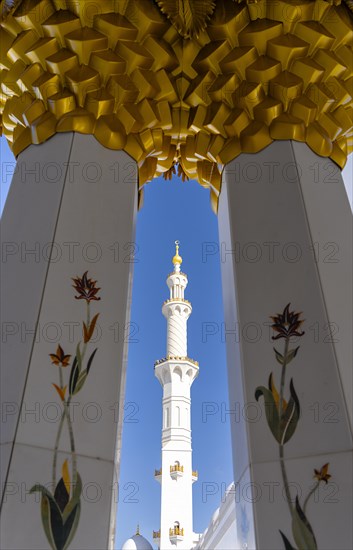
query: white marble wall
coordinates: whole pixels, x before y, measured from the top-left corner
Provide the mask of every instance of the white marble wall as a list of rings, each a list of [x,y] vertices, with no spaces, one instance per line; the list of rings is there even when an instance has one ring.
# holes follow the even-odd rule
[[[98,348],[81,391],[72,396],[70,405],[78,472],[82,479],[81,514],[69,549],[102,549],[108,547],[111,526],[111,502],[116,494],[116,458],[120,444],[122,422],[119,411],[124,392],[132,275],[135,257],[134,237],[137,200],[137,173],[134,161],[125,153],[105,149],[91,136],[67,133],[57,135],[42,145],[29,147],[20,156],[4,212],[2,238],[8,249],[7,261],[3,264],[2,294],[4,298],[2,312],[3,333],[2,358],[2,399],[8,403],[2,431],[2,484],[4,488],[2,512],[2,548],[21,550],[48,548],[49,544],[42,525],[40,493],[28,493],[36,483],[46,486],[52,493],[52,463],[63,403],[53,384],[60,386],[59,371],[63,376],[62,387],[66,386],[65,399],[69,398],[69,376],[78,341],[84,349],[82,323],[86,322],[87,304],[85,299],[74,299],[78,294],[72,286],[72,277],[81,277],[87,270],[89,278],[97,281],[99,301],[90,301],[90,318],[99,315],[91,340],[87,343],[81,371],[85,370],[89,356]],[[68,427],[65,419],[57,455],[57,482],[66,457],[71,482],[73,464]],[[68,367],[53,364],[49,354],[56,354],[58,343],[70,357]],[[26,250],[34,249],[37,253],[24,255]]]
[[[306,145],[285,141],[274,143],[256,155],[242,155],[225,168],[219,211],[220,244],[226,328],[231,330],[238,322],[239,344],[233,334],[227,336],[227,354],[229,378],[230,406],[238,402],[243,413],[232,425],[235,483],[239,482],[236,504],[238,538],[246,509],[249,526],[248,533],[241,542],[244,548],[280,549],[285,547],[279,531],[283,532],[294,548],[346,549],[351,547],[352,487],[352,440],[349,414],[352,386],[351,324],[352,308],[351,290],[352,270],[352,224],[349,206],[339,169],[330,160],[316,156]],[[314,472],[329,462],[327,483],[322,480],[308,502],[305,515],[314,533],[316,546],[308,532],[309,541],[299,543],[299,535],[293,536],[291,518],[296,516],[283,493],[285,483],[279,458],[279,445],[270,430],[265,413],[264,396],[255,397],[256,387],[268,387],[271,371],[279,393],[283,368],[275,358],[274,347],[284,355],[285,337],[274,341],[270,317],[282,312],[289,302],[291,311],[301,312],[303,336],[291,337],[289,349],[300,348],[285,370],[284,397],[289,402],[290,392],[289,385],[292,378],[300,406],[300,416],[293,435],[283,446],[284,464],[292,500],[298,493],[299,505],[303,508],[306,496],[315,483]]]
[[[242,547],[238,541],[235,510],[235,487],[232,482],[228,488],[219,506],[214,512],[208,526],[200,536],[200,540],[196,546],[196,550],[237,550]]]

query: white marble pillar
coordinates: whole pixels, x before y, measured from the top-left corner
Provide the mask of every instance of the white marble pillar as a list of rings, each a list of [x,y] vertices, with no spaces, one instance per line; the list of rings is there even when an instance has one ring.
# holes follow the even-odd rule
[[[1,459],[2,504],[1,547],[7,550],[47,549],[50,545],[58,550],[65,548],[71,538],[70,549],[102,549],[108,547],[115,518],[115,507],[118,496],[117,479],[122,424],[121,411],[123,405],[133,265],[137,259],[134,241],[137,204],[137,172],[135,163],[126,153],[105,149],[91,136],[67,133],[56,135],[44,144],[27,148],[19,157],[3,215],[1,236],[2,240],[1,292],[2,354],[1,388],[2,394]]]
[[[243,154],[227,166],[224,172],[219,209],[220,246],[226,327],[230,401],[230,408],[236,410],[232,417],[232,433],[236,495],[237,530],[240,548],[276,549],[291,548],[329,550],[333,548],[343,550],[352,547],[352,440],[349,413],[352,403],[352,217],[340,171],[332,161],[316,156],[305,144],[279,140],[256,155]],[[286,322],[292,311],[301,315],[292,318],[292,328],[277,319],[278,331],[273,331],[271,317],[284,312]]]

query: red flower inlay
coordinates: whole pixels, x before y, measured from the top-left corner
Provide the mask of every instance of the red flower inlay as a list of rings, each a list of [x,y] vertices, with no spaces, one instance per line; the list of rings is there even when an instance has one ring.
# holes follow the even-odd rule
[[[88,271],[86,271],[82,277],[77,277],[72,279],[74,283],[73,287],[79,295],[74,297],[77,299],[84,299],[88,303],[93,300],[99,301],[101,298],[96,296],[100,288],[96,286],[97,281],[90,279],[87,275]]]
[[[299,319],[301,312],[297,313],[293,311],[289,311],[290,303],[284,308],[283,313],[275,316],[270,316],[273,322],[272,327],[274,331],[279,333],[271,339],[276,340],[282,338],[289,338],[292,336],[301,336],[305,333],[297,331],[304,321],[304,320]]]

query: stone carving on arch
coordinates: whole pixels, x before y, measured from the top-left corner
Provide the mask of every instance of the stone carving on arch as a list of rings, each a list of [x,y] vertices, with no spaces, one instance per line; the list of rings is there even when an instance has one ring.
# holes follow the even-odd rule
[[[177,366],[173,369],[172,374],[172,378],[175,378],[178,377],[180,381],[181,380],[183,379],[183,374],[182,369],[178,366]]]

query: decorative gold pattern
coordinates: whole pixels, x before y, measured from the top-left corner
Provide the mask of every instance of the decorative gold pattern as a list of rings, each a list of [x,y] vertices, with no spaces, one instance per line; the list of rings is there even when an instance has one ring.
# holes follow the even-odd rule
[[[169,536],[172,537],[183,537],[184,535],[184,528],[180,528],[179,526],[174,526],[174,527],[169,529]]]
[[[215,6],[215,0],[156,0],[161,10],[168,18],[184,38],[189,38],[198,37],[201,31],[205,29],[208,21],[214,10]]]
[[[90,5],[92,9],[85,9],[85,2],[68,0],[25,0],[14,2],[15,8],[6,11],[11,2],[2,2],[0,69],[2,94],[0,105],[4,133],[16,156],[32,143],[39,144],[58,132],[74,131],[93,135],[107,148],[125,150],[139,165],[139,190],[155,176],[168,172],[177,161],[185,174],[211,190],[211,204],[217,210],[223,166],[243,152],[256,153],[275,140],[291,139],[305,142],[319,155],[329,157],[343,168],[353,143],[352,62],[352,18],[348,2],[317,0],[240,1],[218,0],[205,29],[198,28],[198,35],[186,40],[152,0],[106,0]]]
[[[173,472],[184,472],[184,466],[179,465],[181,464],[176,464],[174,465],[170,465],[170,470],[171,474]]]

